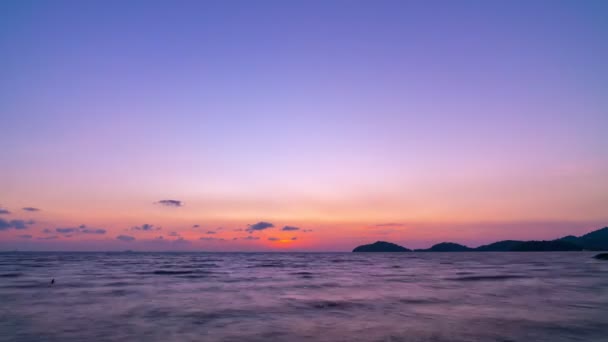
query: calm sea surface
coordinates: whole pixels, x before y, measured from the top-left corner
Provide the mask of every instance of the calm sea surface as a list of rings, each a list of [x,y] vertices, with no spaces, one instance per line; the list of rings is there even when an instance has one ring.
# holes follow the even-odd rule
[[[333,253],[321,254],[269,253],[0,253],[0,341],[336,341],[608,341],[608,262],[592,260],[593,253],[571,252],[567,253],[415,253],[371,254]],[[56,285],[48,285],[53,277]]]

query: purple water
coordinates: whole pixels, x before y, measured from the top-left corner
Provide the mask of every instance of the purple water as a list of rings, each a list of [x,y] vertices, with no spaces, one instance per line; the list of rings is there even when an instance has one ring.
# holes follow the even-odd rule
[[[0,253],[0,341],[333,341],[608,341],[608,262],[591,259],[593,253],[567,252],[563,253],[409,253],[375,254],[331,253],[323,254],[267,253]]]

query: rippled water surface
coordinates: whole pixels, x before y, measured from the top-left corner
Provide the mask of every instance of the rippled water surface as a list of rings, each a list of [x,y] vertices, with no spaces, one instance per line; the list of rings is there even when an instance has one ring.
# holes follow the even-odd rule
[[[608,341],[608,262],[593,260],[590,253],[403,253],[373,254],[330,253],[326,254],[252,253],[0,253],[0,341],[373,341]]]

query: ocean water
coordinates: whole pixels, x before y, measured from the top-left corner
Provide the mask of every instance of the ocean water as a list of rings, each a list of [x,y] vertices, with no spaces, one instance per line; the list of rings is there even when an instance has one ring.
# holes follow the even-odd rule
[[[383,254],[319,253],[0,253],[0,341],[435,341],[608,341],[608,262],[591,259],[594,253],[564,252],[558,253],[391,253]]]

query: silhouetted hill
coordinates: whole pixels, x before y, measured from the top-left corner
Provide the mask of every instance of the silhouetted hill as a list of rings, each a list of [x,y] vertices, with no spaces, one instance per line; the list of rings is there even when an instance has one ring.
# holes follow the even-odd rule
[[[399,245],[383,241],[378,241],[372,244],[362,245],[355,248],[352,252],[412,252],[408,249]]]
[[[476,251],[489,252],[497,251],[498,252],[510,251],[512,250],[517,246],[523,243],[523,241],[511,240],[502,240],[504,241],[500,241],[478,247],[475,249]]]
[[[586,250],[594,250],[599,251],[604,250],[608,250],[608,227],[604,227],[604,228],[591,232],[582,236],[578,237],[571,235],[558,239],[561,241],[566,241],[577,245]]]
[[[417,249],[416,252],[450,252],[473,251],[488,252],[492,251],[496,252],[515,251],[520,252],[543,251],[579,251],[583,250],[604,251],[608,251],[608,227],[605,227],[578,237],[571,235],[566,236],[559,239],[547,241],[528,241],[506,240],[496,242],[478,247],[474,249],[460,244],[449,242],[445,242],[437,244],[428,249]],[[353,252],[381,252],[410,251],[409,249],[387,242],[379,241],[373,244],[360,246],[354,249]]]
[[[598,254],[594,256],[595,259],[602,260],[608,260],[608,253],[600,253],[602,254]]]
[[[436,244],[431,247],[432,248],[426,249],[421,249],[415,251],[426,252],[458,252],[473,251],[473,249],[466,246],[455,243],[449,242],[444,242],[442,243]]]
[[[554,240],[550,241],[526,241],[519,244],[513,247],[510,251],[518,251],[522,252],[531,251],[580,251],[583,249],[579,245],[563,240]]]
[[[604,227],[604,228],[591,232],[582,236],[578,238],[579,244],[581,244],[584,249],[591,250],[608,250],[608,227]]]
[[[573,235],[569,235],[559,239],[560,240],[566,241],[577,244],[579,238]]]

